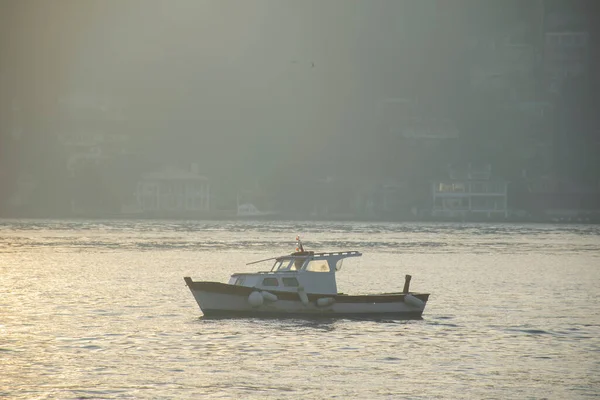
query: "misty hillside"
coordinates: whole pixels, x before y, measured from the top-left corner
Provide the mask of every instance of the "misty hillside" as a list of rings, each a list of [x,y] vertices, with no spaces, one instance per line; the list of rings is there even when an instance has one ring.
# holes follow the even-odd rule
[[[24,181],[35,182],[31,202],[42,215],[67,211],[76,199],[92,207],[115,207],[128,199],[142,174],[169,166],[187,169],[193,163],[223,196],[251,186],[278,193],[291,182],[310,184],[326,178],[356,182],[407,182],[426,191],[430,181],[446,174],[447,165],[492,164],[495,176],[514,181],[525,174],[560,175],[561,179],[597,183],[600,178],[599,148],[597,28],[591,23],[597,7],[594,1],[481,1],[477,0],[369,1],[348,0],[304,1],[113,0],[81,1],[3,0],[0,4],[0,210],[8,210],[11,196]],[[568,55],[583,65],[578,72],[550,82],[549,73],[557,68],[548,47],[548,37],[558,32],[584,32],[587,38],[582,55]],[[94,163],[80,162],[74,154],[81,150],[81,137],[102,138]]]

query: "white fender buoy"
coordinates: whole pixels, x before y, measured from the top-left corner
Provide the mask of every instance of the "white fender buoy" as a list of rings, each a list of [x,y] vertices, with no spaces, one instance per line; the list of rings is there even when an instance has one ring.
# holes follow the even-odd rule
[[[413,295],[407,294],[404,298],[404,303],[410,306],[417,308],[423,308],[424,306],[424,302]]]
[[[303,286],[299,286],[297,290],[298,290],[298,292],[300,300],[304,306],[307,306],[309,303],[308,297],[305,291],[304,290]]]
[[[330,297],[326,297],[328,298],[319,298],[317,301],[317,305],[321,307],[325,307],[331,305],[335,302],[335,299]]]
[[[262,305],[264,301],[263,297],[260,292],[256,291],[253,291],[248,297],[248,301],[251,306],[254,307],[258,307]]]
[[[278,300],[278,297],[274,294],[266,291],[262,291],[261,294],[264,300],[272,302],[274,302]]]

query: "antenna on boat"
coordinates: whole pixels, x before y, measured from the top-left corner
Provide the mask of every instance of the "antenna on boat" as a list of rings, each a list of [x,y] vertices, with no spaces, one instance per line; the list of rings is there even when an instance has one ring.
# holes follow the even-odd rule
[[[297,252],[304,252],[304,249],[301,241],[299,235],[298,237],[297,235],[296,240],[298,243],[298,247],[296,249]]]
[[[250,265],[266,261],[275,260],[279,258],[280,257],[272,257],[270,258],[264,259],[247,263],[246,264],[246,265]]]

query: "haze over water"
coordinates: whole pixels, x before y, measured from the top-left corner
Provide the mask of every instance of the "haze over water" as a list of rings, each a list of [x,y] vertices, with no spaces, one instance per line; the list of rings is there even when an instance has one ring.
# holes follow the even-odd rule
[[[2,220],[0,230],[0,395],[11,399],[82,398],[160,398],[167,399],[220,398],[586,398],[600,396],[600,226],[436,224],[390,224],[259,222],[56,221]],[[338,277],[338,289],[348,294],[401,291],[405,274],[412,274],[412,290],[432,293],[422,321],[205,320],[182,278],[189,275],[196,280],[226,281],[232,272],[253,271],[264,266],[245,266],[246,262],[293,251],[295,234],[300,234],[310,250],[361,250],[364,257],[346,262]]]

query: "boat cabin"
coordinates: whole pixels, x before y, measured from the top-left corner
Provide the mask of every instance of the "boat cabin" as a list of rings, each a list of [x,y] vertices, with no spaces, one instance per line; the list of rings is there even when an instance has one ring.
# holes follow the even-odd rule
[[[300,251],[288,255],[254,262],[247,265],[264,261],[275,260],[270,271],[251,273],[236,273],[231,276],[229,284],[250,287],[270,291],[282,291],[297,292],[303,290],[308,293],[336,295],[337,291],[335,273],[340,270],[344,259],[352,257],[361,257],[361,253],[357,251],[348,251],[316,253],[311,251]]]

